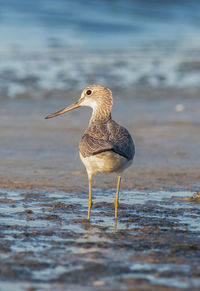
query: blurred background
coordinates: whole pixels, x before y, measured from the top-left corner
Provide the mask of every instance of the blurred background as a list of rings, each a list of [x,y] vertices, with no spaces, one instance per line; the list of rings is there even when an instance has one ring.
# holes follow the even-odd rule
[[[200,290],[199,200],[192,199],[194,191],[200,190],[200,165],[199,161],[200,133],[200,0],[0,0],[0,208],[0,290],[88,290],[87,286],[92,290],[157,290]],[[118,226],[120,231],[114,234],[112,205],[117,180],[114,175],[95,175],[93,180],[94,206],[91,226],[85,219],[87,214],[88,182],[86,171],[79,158],[78,143],[88,125],[92,109],[81,108],[54,119],[45,120],[44,117],[65,107],[78,99],[83,89],[91,83],[99,83],[109,87],[114,93],[113,119],[128,129],[136,143],[136,153],[133,165],[122,178]]]
[[[82,90],[87,85],[93,83],[101,83],[117,90],[129,91],[135,88],[174,88],[181,89],[190,88],[199,90],[200,84],[200,2],[196,0],[100,0],[93,1],[89,0],[42,0],[29,1],[23,0],[0,0],[0,98],[30,97],[39,99],[57,94],[57,98],[67,92]]]
[[[113,119],[128,128],[136,143],[135,168],[129,171],[129,187],[143,186],[156,181],[162,187],[174,181],[175,177],[187,177],[190,182],[199,170],[199,162],[197,158],[200,145],[199,132],[200,118],[200,0],[75,0],[37,0],[33,1],[21,0],[0,0],[0,171],[0,181],[5,181],[6,185],[14,181],[18,185],[20,183],[65,186],[69,178],[72,185],[86,183],[84,166],[79,163],[78,142],[88,124],[91,113],[90,109],[75,110],[61,117],[46,121],[44,117],[70,104],[79,98],[82,90],[91,83],[99,83],[109,87],[114,95]],[[182,181],[176,180],[177,185],[186,185]],[[73,172],[75,181],[71,181]],[[173,178],[168,179],[168,172]],[[82,174],[83,181],[79,182]]]

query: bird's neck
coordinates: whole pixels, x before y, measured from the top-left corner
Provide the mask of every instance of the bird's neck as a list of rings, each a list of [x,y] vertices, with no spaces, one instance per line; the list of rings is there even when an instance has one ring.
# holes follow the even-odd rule
[[[90,124],[94,123],[92,122],[99,123],[104,123],[111,119],[112,119],[111,114],[111,110],[109,108],[105,108],[101,107],[102,108],[93,109],[93,112],[90,120]]]

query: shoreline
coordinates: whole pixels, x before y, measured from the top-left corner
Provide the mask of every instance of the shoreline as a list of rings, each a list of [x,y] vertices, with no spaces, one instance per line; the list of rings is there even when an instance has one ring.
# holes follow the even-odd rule
[[[0,146],[0,187],[16,188],[61,189],[76,191],[87,191],[88,184],[86,171],[80,160],[78,152],[78,143],[84,131],[88,125],[92,110],[86,108],[74,111],[49,121],[43,120],[45,116],[70,104],[73,100],[60,99],[56,97],[52,100],[4,100],[0,109],[0,129],[1,133]],[[113,119],[128,129],[136,142],[136,155],[132,167],[125,172],[121,187],[125,189],[182,189],[198,191],[200,186],[199,163],[197,159],[200,145],[199,132],[200,123],[199,119],[200,111],[199,100],[182,97],[158,100],[140,98],[136,99],[127,98],[123,99],[122,95],[116,98],[114,93]],[[114,175],[94,175],[93,188],[115,188],[117,180]],[[183,104],[183,111],[177,113],[175,109],[177,104]],[[155,95],[159,93],[155,90]]]
[[[59,118],[44,120],[45,116],[68,105],[71,101],[58,99],[55,95],[55,100],[6,100],[0,108],[0,186],[2,210],[1,237],[0,253],[2,258],[0,263],[2,287],[13,289],[10,282],[15,282],[15,289],[37,289],[40,283],[46,291],[54,285],[64,290],[72,284],[77,288],[97,290],[100,285],[102,290],[130,289],[134,285],[136,289],[155,290],[175,290],[182,288],[195,290],[199,289],[199,259],[200,255],[199,230],[200,205],[199,200],[194,198],[194,192],[199,191],[200,183],[200,169],[198,157],[200,145],[199,134],[200,123],[199,118],[200,108],[198,99],[182,99],[184,98],[157,100],[116,98],[112,116],[114,120],[128,128],[136,144],[136,154],[132,168],[127,169],[122,180],[119,197],[118,220],[115,224],[113,202],[116,191],[117,177],[113,174],[94,175],[92,186],[93,207],[90,222],[86,219],[88,208],[88,186],[87,175],[78,153],[78,143],[89,122],[91,111],[86,109],[75,110]],[[182,104],[182,112],[175,111],[177,104]],[[22,286],[20,282],[26,282],[26,286]]]
[[[200,187],[199,180],[200,182],[200,175],[198,175],[198,168],[185,171],[184,169],[164,168],[161,167],[157,169],[136,169],[134,172],[134,165],[127,171],[122,178],[121,186],[121,190],[155,190],[180,191],[185,190],[194,192],[199,191]],[[56,190],[75,193],[80,192],[87,193],[88,185],[88,178],[85,169],[74,171],[56,172],[60,170],[55,168],[55,170],[51,170],[51,174],[47,171],[45,174],[42,169],[38,170],[38,174],[24,176],[15,174],[5,175],[0,174],[0,188],[15,189],[34,190],[32,189],[39,190],[54,191]],[[116,189],[117,177],[115,174],[106,175],[101,173],[94,176],[92,182],[92,188],[96,189],[98,188],[105,189]],[[80,168],[83,168],[81,164]]]

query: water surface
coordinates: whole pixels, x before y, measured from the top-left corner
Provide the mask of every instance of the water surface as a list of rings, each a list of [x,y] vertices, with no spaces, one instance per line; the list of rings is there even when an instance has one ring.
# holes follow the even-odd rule
[[[102,83],[112,88],[131,90],[136,86],[174,88],[199,88],[200,80],[199,66],[200,38],[199,28],[200,22],[199,15],[200,5],[199,1],[155,1],[151,0],[135,1],[126,0],[112,1],[65,1],[61,0],[55,1],[49,0],[44,2],[39,0],[33,2],[22,0],[18,1],[10,0],[0,0],[0,34],[1,38],[0,53],[0,96],[5,97],[33,97],[42,98],[54,90],[75,91],[81,90],[89,84],[94,83]]]
[[[1,217],[0,230],[1,241],[0,248],[0,270],[1,290],[12,290],[14,285],[16,290],[28,290],[25,288],[31,287],[41,290],[72,288],[79,290],[116,290],[116,288],[126,290],[134,286],[138,289],[151,290],[158,287],[162,290],[177,288],[191,288],[196,291],[200,287],[199,274],[200,276],[199,260],[200,250],[199,246],[200,238],[200,204],[190,199],[186,200],[185,197],[191,197],[193,193],[186,191],[173,192],[165,191],[121,191],[120,202],[117,225],[114,224],[114,207],[113,202],[115,194],[115,189],[107,190],[97,189],[93,190],[94,202],[90,224],[87,220],[87,194],[81,193],[73,193],[37,191],[13,190],[1,189],[0,199],[1,207],[0,213]]]

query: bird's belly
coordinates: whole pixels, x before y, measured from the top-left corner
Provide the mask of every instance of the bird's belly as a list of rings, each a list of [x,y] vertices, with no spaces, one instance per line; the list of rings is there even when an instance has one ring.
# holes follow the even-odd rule
[[[115,172],[120,173],[132,164],[132,160],[128,160],[124,157],[111,151],[107,151],[102,153],[87,157],[84,158],[80,152],[80,157],[83,163],[84,164],[89,175],[92,175],[98,172],[102,172],[106,173]]]

